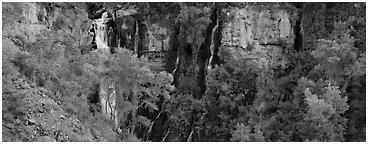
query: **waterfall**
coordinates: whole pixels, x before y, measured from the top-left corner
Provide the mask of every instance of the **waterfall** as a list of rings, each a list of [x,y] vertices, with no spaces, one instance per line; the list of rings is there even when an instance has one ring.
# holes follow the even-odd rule
[[[93,24],[95,31],[95,41],[97,45],[97,49],[103,51],[107,53],[107,52],[111,53],[108,44],[108,27],[107,23],[111,20],[113,19],[109,18],[107,12],[106,12],[102,14],[102,18],[98,19],[94,21],[93,20]]]
[[[138,30],[139,25],[137,24],[139,24],[137,20],[136,21],[136,27],[134,39],[134,53],[138,55],[138,51],[139,53],[138,49],[139,45],[138,47],[139,41],[139,33],[138,32],[139,28]]]
[[[109,81],[109,77],[104,74],[104,73],[100,73],[99,84],[100,82],[99,94],[101,105],[102,114],[108,118],[114,121],[116,128],[118,125],[118,121],[116,105],[116,89],[114,83],[115,82]],[[109,28],[108,21],[109,23],[112,19],[113,18],[108,18],[108,16],[107,12],[106,12],[102,14],[102,18],[93,21],[93,25],[95,30],[95,41],[97,45],[97,51],[102,53],[101,54],[105,59],[103,59],[100,63],[98,67],[100,69],[106,69],[106,66],[104,64],[105,60],[107,60],[109,54],[110,55],[111,55],[111,51],[109,45],[108,46],[109,40]]]
[[[208,65],[208,69],[211,69],[211,65],[214,63],[212,61],[215,54],[214,51],[215,47],[214,49],[215,45],[215,36],[214,36],[218,28],[219,22],[218,18],[216,18],[216,24],[212,31],[211,38],[210,54],[211,55],[209,59]]]

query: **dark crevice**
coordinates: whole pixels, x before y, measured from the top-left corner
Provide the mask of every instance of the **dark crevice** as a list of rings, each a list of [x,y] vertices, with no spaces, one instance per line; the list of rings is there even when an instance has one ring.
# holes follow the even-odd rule
[[[173,86],[174,84],[176,88],[177,87],[179,83],[180,79],[181,66],[183,62],[181,60],[181,56],[183,49],[182,51],[183,47],[181,43],[180,45],[179,39],[180,33],[180,24],[177,24],[174,29],[174,37],[171,44],[170,44],[172,48],[172,57],[170,57],[175,59],[175,62],[174,60],[170,63],[173,63],[173,69],[172,73],[174,78],[173,82]]]
[[[213,37],[215,37],[213,31],[216,25],[217,25],[218,14],[218,10],[217,3],[215,7],[212,11],[212,13],[210,17],[211,22],[207,28],[205,38],[205,42],[200,46],[199,53],[198,61],[197,61],[199,68],[198,79],[198,83],[200,90],[199,97],[200,97],[205,93],[206,87],[206,83],[205,79],[206,75],[207,62],[209,59],[211,55],[210,48],[212,44],[211,42]]]
[[[183,67],[185,68],[189,68],[190,65],[191,67],[192,61],[191,62],[193,54],[192,44],[190,43],[188,44],[186,44],[185,47],[182,48],[183,52],[182,50],[183,58],[182,56],[184,64]],[[183,72],[189,72],[187,71],[189,70],[185,71]],[[185,75],[187,74],[185,73],[184,73]]]
[[[302,13],[301,11],[298,15],[298,17],[296,21],[294,31],[295,35],[294,44],[294,49],[297,53],[298,52],[303,48],[303,39],[301,29],[301,27]]]
[[[175,70],[176,66],[176,60],[178,56],[178,45],[179,47],[178,40],[178,36],[180,31],[179,26],[175,26],[173,31],[174,31],[171,36],[169,42],[169,47],[166,59],[166,70],[168,73],[172,73]]]
[[[115,48],[117,47],[116,42],[116,25],[115,21],[111,21],[107,24],[109,24],[108,37],[108,45],[110,48],[111,53],[115,53]]]
[[[148,27],[144,21],[146,20],[144,20],[142,15],[137,14],[137,15],[134,16],[135,21],[137,22],[136,26],[138,26],[138,34],[139,38],[138,45],[138,57],[141,57],[143,52],[149,51],[148,50],[148,48],[146,44],[145,46],[145,42],[148,41]]]
[[[100,104],[100,99],[98,93],[99,84],[95,83],[97,84],[94,84],[92,88],[90,89],[94,92],[90,93],[87,97],[88,101],[90,108],[89,106],[90,112],[92,112],[94,114],[99,113],[101,109],[100,105],[99,102]]]

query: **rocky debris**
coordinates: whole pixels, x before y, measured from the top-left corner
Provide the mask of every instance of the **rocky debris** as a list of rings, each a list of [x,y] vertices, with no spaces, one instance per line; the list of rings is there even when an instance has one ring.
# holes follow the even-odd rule
[[[63,115],[60,115],[60,119],[65,119],[67,118]]]
[[[31,119],[28,119],[28,124],[31,125],[35,124],[36,122],[37,121],[33,118],[29,118]]]
[[[22,107],[25,107],[21,109],[24,114],[16,117],[11,113],[3,110],[3,119],[5,115],[5,119],[2,124],[3,128],[3,141],[56,141],[60,142],[65,141],[94,141],[95,139],[90,132],[89,128],[87,127],[77,119],[73,117],[66,118],[67,113],[52,99],[45,94],[44,95],[45,90],[33,87],[31,87],[29,83],[21,78],[16,78],[11,85],[16,92],[24,93],[25,97],[21,97],[17,100],[22,103]],[[8,119],[13,119],[13,121],[9,121]],[[7,99],[3,99],[5,103]],[[10,95],[5,95],[6,98]]]
[[[63,110],[60,105],[48,96],[49,92],[43,88],[39,88],[22,78],[15,78],[10,84],[6,84],[6,94],[3,90],[3,108],[5,103],[14,103],[14,106],[9,105],[7,109],[15,109],[16,112],[3,109],[3,141],[38,141],[37,138],[41,136],[48,136],[58,141],[69,141],[69,138],[78,137],[84,138],[73,141],[93,141],[93,138],[89,132],[89,128],[80,123],[74,123],[74,118],[58,117],[61,115],[69,115]],[[3,3],[3,48],[4,55],[6,60],[12,58],[17,53],[21,51],[28,44],[36,41],[38,34],[45,30],[57,33],[70,33],[75,36],[76,41],[80,41],[80,43],[75,43],[75,45],[91,44],[90,37],[86,34],[90,30],[91,22],[88,18],[87,12],[73,5],[67,8],[60,6],[52,5],[51,10],[47,3]],[[57,139],[54,133],[56,129],[60,130],[66,136],[62,136]],[[72,129],[78,129],[78,131]]]
[[[56,140],[55,139],[48,136],[42,136],[38,138],[37,141],[38,142],[56,142]]]
[[[20,52],[20,48],[14,43],[15,42],[9,39],[4,37],[4,36],[3,34],[2,43],[2,48],[3,56],[2,54],[3,60],[6,59],[13,57],[16,53]]]

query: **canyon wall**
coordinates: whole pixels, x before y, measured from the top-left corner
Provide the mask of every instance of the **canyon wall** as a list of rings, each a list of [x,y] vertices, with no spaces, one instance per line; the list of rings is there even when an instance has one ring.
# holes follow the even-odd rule
[[[37,40],[37,35],[45,31],[60,33],[70,33],[74,36],[73,39],[78,43],[72,44],[81,49],[82,53],[90,51],[100,52],[101,55],[109,55],[114,53],[114,49],[121,48],[131,49],[139,56],[143,56],[148,57],[152,70],[159,72],[164,70],[170,73],[174,76],[174,84],[179,90],[183,81],[192,81],[192,92],[198,100],[206,90],[205,79],[207,70],[226,61],[228,55],[224,55],[225,50],[234,59],[248,58],[267,59],[265,60],[278,59],[282,59],[281,54],[283,47],[281,42],[285,42],[290,45],[294,45],[296,26],[295,17],[291,10],[277,4],[273,4],[266,6],[248,5],[242,8],[234,7],[221,8],[216,5],[209,12],[206,16],[210,21],[201,27],[192,26],[198,33],[194,35],[190,36],[185,35],[188,30],[185,26],[176,25],[166,26],[157,21],[139,18],[140,14],[133,10],[129,10],[101,11],[92,18],[83,5],[77,5],[42,3],[20,3],[13,5],[5,5],[4,9],[5,11],[9,8],[19,6],[19,9],[23,9],[21,17],[25,17],[25,20],[10,24],[4,22],[8,20],[3,16],[3,43],[16,43],[16,41],[24,41],[33,42]],[[113,84],[106,80],[105,76],[101,75],[99,85],[99,102],[101,105],[102,113],[108,118],[114,120],[116,127],[118,123],[116,107],[116,96]],[[261,52],[269,53],[264,57],[256,57],[255,53]],[[103,70],[105,67],[102,61],[99,67]],[[164,15],[161,21],[166,21]]]

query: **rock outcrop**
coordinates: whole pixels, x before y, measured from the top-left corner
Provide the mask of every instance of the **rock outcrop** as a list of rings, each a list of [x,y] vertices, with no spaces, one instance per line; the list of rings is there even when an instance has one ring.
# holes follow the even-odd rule
[[[60,3],[56,4],[46,3],[3,3],[3,25],[2,30],[3,39],[9,39],[13,41],[17,41],[23,44],[35,42],[40,34],[45,31],[53,32],[57,35],[59,34],[68,33],[72,35],[76,43],[73,43],[74,46],[79,47],[89,45],[92,41],[92,37],[87,33],[91,28],[91,23],[92,21],[88,19],[88,13],[83,9],[75,5],[69,6],[68,4]],[[18,45],[21,49],[23,45]],[[68,6],[69,8],[63,8]]]
[[[236,8],[228,11],[226,15],[233,15],[234,19],[224,24],[224,27],[222,33],[222,48],[228,50],[235,59],[243,58],[255,47],[259,47],[262,49],[271,49],[275,48],[282,49],[281,44],[279,41],[280,39],[284,40],[293,41],[295,36],[294,31],[294,25],[290,19],[291,15],[287,11],[276,6],[270,8],[264,9],[254,6],[250,6],[240,9]]]

